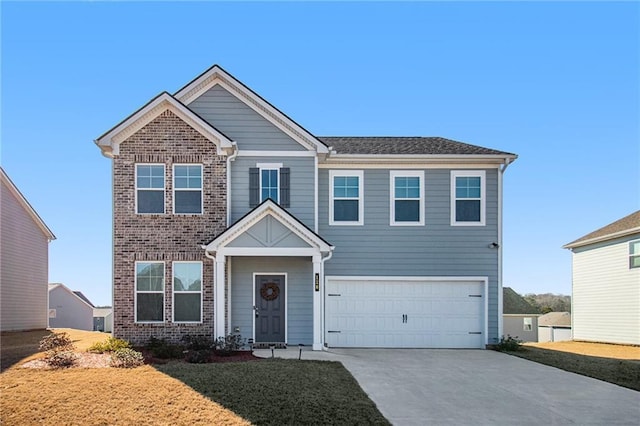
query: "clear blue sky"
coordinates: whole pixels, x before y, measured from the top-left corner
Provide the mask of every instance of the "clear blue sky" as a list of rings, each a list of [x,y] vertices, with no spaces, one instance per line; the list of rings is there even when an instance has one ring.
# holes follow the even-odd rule
[[[516,153],[521,157],[505,172],[504,284],[521,293],[544,292],[571,294],[570,253],[560,246],[640,208],[640,104],[639,33],[640,7],[638,3],[580,2],[326,3],[103,3],[1,3],[2,166],[58,237],[50,246],[50,280],[84,292],[96,305],[111,303],[111,165],[92,141],[163,90],[174,92],[216,62],[314,134],[326,136],[367,135],[440,136]]]

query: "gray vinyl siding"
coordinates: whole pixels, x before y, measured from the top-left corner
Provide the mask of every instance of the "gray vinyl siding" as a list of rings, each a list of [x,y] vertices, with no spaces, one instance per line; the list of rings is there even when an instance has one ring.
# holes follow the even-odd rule
[[[325,263],[325,275],[368,276],[480,276],[489,278],[488,322],[489,334],[488,339],[489,343],[495,342],[498,337],[498,250],[488,246],[498,238],[498,170],[486,168],[486,226],[451,226],[450,201],[450,169],[425,169],[424,187],[425,195],[425,226],[390,226],[389,169],[364,169],[364,226],[329,226],[329,169],[319,169],[319,234],[336,247],[332,259]]]
[[[231,262],[231,331],[239,329],[242,338],[253,338],[253,294],[254,290],[253,273],[287,273],[287,309],[288,343],[294,345],[301,343],[307,345],[313,342],[313,269],[311,258],[305,257],[232,257]]]
[[[93,308],[72,293],[60,286],[52,288],[49,292],[49,309],[56,309],[56,318],[49,318],[49,327],[54,328],[69,328],[89,331],[93,330]]]
[[[249,168],[256,167],[256,163],[282,163],[283,167],[290,167],[290,207],[286,209],[309,228],[314,229],[314,157],[238,157],[231,164],[231,224],[235,222],[251,210],[249,203]]]
[[[233,95],[217,84],[198,98],[189,104],[189,108],[238,144],[239,149],[247,150],[303,151],[305,148],[275,126]]]
[[[1,261],[0,276],[0,329],[4,331],[38,329],[43,329],[47,328],[48,258],[48,239],[23,206],[3,182],[1,190],[0,257]]]

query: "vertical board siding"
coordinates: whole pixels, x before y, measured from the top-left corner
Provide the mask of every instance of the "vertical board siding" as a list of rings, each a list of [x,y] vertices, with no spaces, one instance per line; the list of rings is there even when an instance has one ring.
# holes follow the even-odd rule
[[[290,207],[285,209],[312,230],[314,226],[314,159],[310,157],[238,157],[231,164],[231,224],[235,222],[251,210],[249,202],[249,169],[255,167],[257,163],[282,163],[283,167],[290,168]]]
[[[238,144],[240,150],[261,150],[302,151],[306,149],[236,97],[220,86],[216,85],[187,106],[212,125]]]
[[[640,344],[640,268],[629,269],[629,241],[639,239],[640,235],[632,236],[583,248],[574,249],[573,260],[572,322],[574,339],[615,343]]]
[[[82,301],[77,297],[60,286],[52,288],[49,292],[49,309],[56,309],[56,318],[49,318],[49,327],[56,328],[71,328],[81,330],[93,330],[93,308]]]
[[[231,331],[239,327],[242,338],[253,338],[253,294],[254,290],[253,273],[287,273],[287,305],[288,343],[293,345],[300,344],[310,345],[313,340],[313,269],[311,259],[303,257],[232,257],[232,281],[231,322]]]
[[[0,280],[2,284],[0,292],[0,327],[1,331],[39,329],[47,328],[48,259],[48,240],[39,227],[3,182],[1,186],[1,220],[0,229],[1,271]]]
[[[319,233],[328,241],[336,247],[332,259],[325,264],[325,275],[372,276],[485,276],[489,278],[488,301],[488,313],[489,343],[497,342],[498,336],[498,266],[498,250],[488,247],[498,239],[498,170],[486,169],[486,226],[451,226],[450,203],[450,169],[425,169],[424,189],[425,193],[425,226],[390,226],[389,170],[364,169],[364,226],[329,226],[329,169],[319,169]]]

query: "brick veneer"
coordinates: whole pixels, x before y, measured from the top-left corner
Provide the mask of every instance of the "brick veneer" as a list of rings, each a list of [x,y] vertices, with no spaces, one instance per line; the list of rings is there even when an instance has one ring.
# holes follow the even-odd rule
[[[184,334],[200,334],[214,336],[214,320],[213,261],[205,257],[201,244],[207,243],[226,228],[226,157],[217,154],[216,146],[170,111],[165,111],[121,144],[118,154],[113,161],[114,241],[114,301],[113,335],[138,344],[144,343],[152,336],[178,342]],[[172,322],[172,261],[201,261],[203,265],[203,315],[201,324],[176,324]],[[163,261],[165,265],[164,323],[148,324],[135,324],[135,261]],[[173,166],[177,163],[203,164],[203,215],[173,215],[172,183]],[[135,165],[142,163],[160,163],[165,165],[165,214],[138,215],[135,211]]]

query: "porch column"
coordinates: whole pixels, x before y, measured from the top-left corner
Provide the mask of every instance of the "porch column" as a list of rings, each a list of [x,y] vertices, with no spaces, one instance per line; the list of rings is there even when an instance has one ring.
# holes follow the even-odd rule
[[[313,350],[323,350],[322,337],[322,298],[323,290],[322,292],[321,267],[321,256],[317,255],[312,257],[313,265],[313,343]]]
[[[226,256],[218,254],[216,258],[215,265],[214,298],[214,322],[215,338],[221,337],[225,336],[225,271]]]

